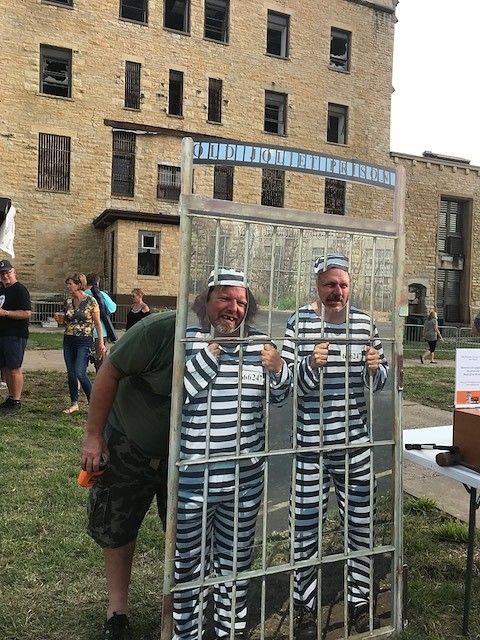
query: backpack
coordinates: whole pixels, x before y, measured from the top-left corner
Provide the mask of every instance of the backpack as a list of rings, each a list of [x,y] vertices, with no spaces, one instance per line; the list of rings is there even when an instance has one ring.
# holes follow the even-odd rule
[[[93,285],[92,284],[91,288],[92,295],[98,303],[100,312],[100,317],[105,326],[107,337],[110,342],[116,342],[117,338],[115,330],[109,313],[107,313],[106,308],[101,292],[97,286]]]

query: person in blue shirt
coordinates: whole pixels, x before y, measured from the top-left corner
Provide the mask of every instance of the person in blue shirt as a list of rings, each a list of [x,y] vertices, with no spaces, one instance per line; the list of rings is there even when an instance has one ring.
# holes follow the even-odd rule
[[[116,311],[117,306],[107,292],[100,289],[100,278],[98,274],[90,272],[87,276],[87,284],[89,288],[85,291],[86,295],[90,295],[96,299],[99,305],[103,338],[106,343],[107,338],[111,342],[115,342],[117,338],[110,319],[110,315]],[[95,358],[94,365],[97,372],[103,359]],[[93,336],[95,344],[98,336],[94,328]]]

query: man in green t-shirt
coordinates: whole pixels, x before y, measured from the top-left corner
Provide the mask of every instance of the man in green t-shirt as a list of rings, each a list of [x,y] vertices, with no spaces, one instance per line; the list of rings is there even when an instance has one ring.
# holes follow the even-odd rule
[[[97,479],[90,491],[88,507],[89,518],[88,533],[103,548],[108,595],[107,617],[104,626],[104,640],[128,640],[131,636],[127,614],[129,584],[137,534],[144,517],[155,496],[161,520],[165,524],[167,467],[175,320],[174,311],[152,315],[139,322],[114,345],[98,372],[92,392],[81,456],[83,469],[88,472],[96,471],[106,462],[104,473]]]

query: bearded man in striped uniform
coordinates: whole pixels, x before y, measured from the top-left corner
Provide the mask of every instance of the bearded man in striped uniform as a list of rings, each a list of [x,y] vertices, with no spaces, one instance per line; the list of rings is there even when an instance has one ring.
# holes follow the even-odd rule
[[[264,450],[264,406],[268,386],[270,401],[279,403],[289,394],[290,376],[288,368],[273,344],[252,325],[257,306],[241,271],[221,268],[210,273],[207,289],[196,298],[193,308],[199,318],[199,326],[187,328],[186,337],[185,401],[182,415],[181,458],[187,460],[209,458],[207,462],[180,466],[177,511],[175,578],[177,586],[211,576],[226,578],[213,586],[215,638],[228,639],[233,626],[234,639],[244,638],[247,610],[246,602],[248,581],[240,576],[251,564],[256,521],[263,490],[263,459],[256,454]],[[202,635],[208,588],[185,585],[185,589],[174,592],[175,640],[192,640]]]
[[[368,428],[365,389],[372,387],[374,392],[382,389],[387,377],[388,367],[375,325],[367,314],[349,305],[351,285],[348,260],[344,256],[332,253],[317,259],[314,266],[317,282],[318,297],[316,301],[301,308],[288,319],[282,356],[288,364],[298,388],[296,444],[297,448],[295,485],[292,492],[292,522],[295,561],[317,560],[319,551],[318,529],[320,511],[325,522],[330,484],[334,486],[342,524],[347,527],[348,552],[369,549],[371,544],[370,523],[374,507],[370,493],[370,484],[373,480],[369,449],[361,446],[372,438]],[[318,633],[317,617],[318,565],[299,569],[295,573],[294,605],[295,609],[295,633],[297,640],[317,640]],[[371,572],[371,561],[367,556],[348,559],[347,597],[350,627],[359,633],[369,629],[369,607]],[[308,452],[309,447],[317,447],[315,452]],[[338,448],[339,444],[350,448]]]

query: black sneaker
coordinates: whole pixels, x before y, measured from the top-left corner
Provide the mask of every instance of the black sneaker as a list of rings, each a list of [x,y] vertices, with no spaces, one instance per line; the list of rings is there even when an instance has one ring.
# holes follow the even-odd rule
[[[296,607],[294,610],[294,634],[295,640],[317,640],[317,621],[315,613],[303,607]]]
[[[103,630],[103,640],[132,640],[132,635],[128,618],[126,614],[118,614],[114,612],[112,616],[104,623]]]
[[[4,402],[0,404],[0,412],[3,414],[8,414],[17,412],[21,410],[21,403],[19,400],[15,400],[9,396]]]
[[[357,633],[364,633],[370,630],[369,605],[366,603],[355,606],[349,604],[349,622],[348,620],[349,633],[352,629]],[[373,618],[373,629],[376,629],[380,628],[380,620],[374,613]]]

